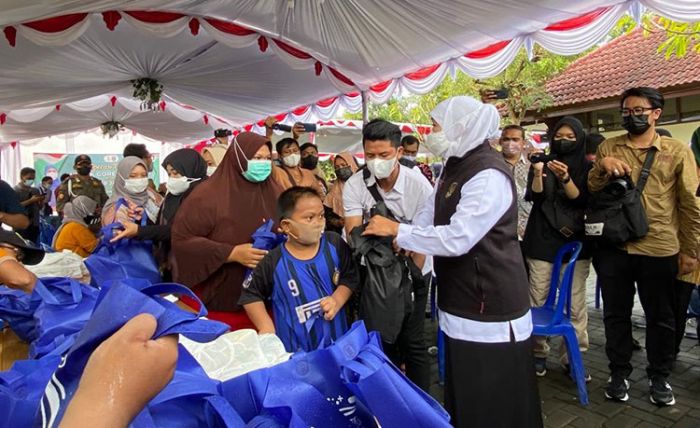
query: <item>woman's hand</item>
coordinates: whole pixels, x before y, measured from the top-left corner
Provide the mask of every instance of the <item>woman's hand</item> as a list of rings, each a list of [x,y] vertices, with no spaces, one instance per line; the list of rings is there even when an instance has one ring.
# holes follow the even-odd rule
[[[111,239],[110,242],[113,243],[125,238],[132,238],[137,236],[138,232],[138,225],[132,222],[123,222],[122,225],[124,228]]]
[[[547,166],[549,170],[553,172],[556,177],[559,181],[566,181],[569,177],[568,171],[568,167],[565,163],[555,160],[551,160],[553,161],[548,162]]]
[[[253,248],[252,244],[241,244],[234,247],[228,258],[228,261],[241,264],[253,270],[269,251]]]

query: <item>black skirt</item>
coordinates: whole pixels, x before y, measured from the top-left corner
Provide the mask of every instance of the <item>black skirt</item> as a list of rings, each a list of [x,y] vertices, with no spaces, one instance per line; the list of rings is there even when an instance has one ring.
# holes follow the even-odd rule
[[[484,428],[543,427],[538,387],[534,371],[531,339],[522,342],[500,343],[481,343],[464,341],[450,338],[446,335],[445,340],[446,347],[445,352],[446,361],[445,406],[452,419],[452,424],[456,427]]]

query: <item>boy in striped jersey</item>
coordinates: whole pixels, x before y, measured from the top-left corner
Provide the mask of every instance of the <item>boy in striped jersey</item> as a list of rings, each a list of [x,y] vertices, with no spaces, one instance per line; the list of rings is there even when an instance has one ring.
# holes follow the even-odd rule
[[[359,284],[358,270],[352,258],[351,250],[338,234],[325,231],[324,209],[321,198],[314,189],[306,187],[292,187],[281,194],[278,201],[278,211],[281,229],[287,236],[286,242],[268,253],[256,268],[249,283],[244,283],[244,290],[239,302],[244,308],[260,333],[274,333],[282,340],[288,352],[316,350],[326,333],[334,340],[348,330],[348,321],[343,307]],[[266,301],[271,301],[274,317],[274,323],[265,308]]]

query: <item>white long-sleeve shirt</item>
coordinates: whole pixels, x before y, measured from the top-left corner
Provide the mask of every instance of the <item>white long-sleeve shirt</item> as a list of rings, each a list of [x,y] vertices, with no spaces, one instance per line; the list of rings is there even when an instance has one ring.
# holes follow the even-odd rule
[[[456,211],[452,216],[448,225],[433,226],[434,216],[436,187],[433,194],[414,217],[412,225],[400,224],[396,243],[402,248],[433,256],[456,257],[468,253],[496,224],[509,208],[513,201],[510,179],[503,173],[495,169],[487,169],[478,173],[462,186],[460,199]],[[523,341],[530,337],[532,330],[532,322],[530,312],[515,320],[499,322],[484,322],[471,320],[439,311],[440,325],[445,334],[454,339],[484,343],[495,343],[510,342],[511,329],[516,341]],[[450,287],[450,278],[438,278],[438,284],[444,287]]]

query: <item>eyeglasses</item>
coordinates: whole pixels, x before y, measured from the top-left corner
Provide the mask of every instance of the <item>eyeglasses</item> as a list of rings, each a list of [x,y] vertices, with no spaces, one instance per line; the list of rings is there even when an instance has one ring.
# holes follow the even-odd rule
[[[624,117],[630,116],[632,114],[636,116],[638,116],[643,115],[646,111],[655,110],[655,108],[651,107],[635,107],[631,109],[629,108],[622,108],[620,111],[621,115]]]

